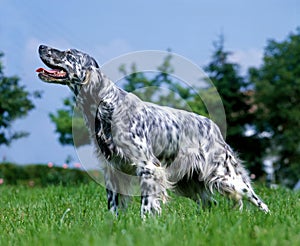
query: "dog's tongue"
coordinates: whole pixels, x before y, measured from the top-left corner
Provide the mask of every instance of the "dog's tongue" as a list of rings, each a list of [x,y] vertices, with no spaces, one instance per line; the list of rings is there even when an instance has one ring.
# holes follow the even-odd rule
[[[41,72],[45,72],[49,74],[54,74],[58,72],[60,70],[55,70],[57,69],[50,70],[42,68],[38,68],[36,71],[36,72],[41,73]]]
[[[52,77],[55,78],[63,78],[67,76],[67,74],[64,70],[56,69],[50,69],[50,70],[43,68],[39,68],[35,70],[37,71],[36,72],[40,73],[47,74]]]

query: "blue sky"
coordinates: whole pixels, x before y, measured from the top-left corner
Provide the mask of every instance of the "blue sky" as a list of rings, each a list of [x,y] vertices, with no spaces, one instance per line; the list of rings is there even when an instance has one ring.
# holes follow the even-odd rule
[[[31,91],[41,89],[44,93],[42,99],[34,100],[36,107],[26,118],[16,121],[12,128],[30,131],[30,136],[12,143],[10,147],[0,146],[0,161],[4,157],[11,161],[19,163],[46,163],[50,161],[60,164],[71,154],[76,162],[76,153],[73,147],[62,147],[58,142],[57,137],[54,133],[54,126],[49,119],[49,113],[62,106],[62,99],[71,94],[67,88],[42,83],[36,76],[35,69],[42,65],[37,54],[37,48],[39,44],[47,44],[61,49],[76,48],[84,51],[92,55],[102,64],[115,57],[131,51],[148,50],[165,50],[169,48],[174,52],[187,58],[201,66],[205,65],[210,59],[213,49],[212,43],[222,31],[225,36],[225,48],[233,52],[231,60],[240,63],[244,70],[249,66],[259,66],[263,52],[268,39],[282,40],[300,24],[300,2],[296,0],[270,1],[254,0],[250,1],[230,0],[225,1],[207,0],[164,0],[140,1],[136,0],[120,1],[114,0],[110,1],[92,0],[81,1],[35,0],[26,1],[10,0],[0,0],[1,13],[0,18],[0,51],[4,52],[5,76],[17,75],[21,78],[21,82]]]

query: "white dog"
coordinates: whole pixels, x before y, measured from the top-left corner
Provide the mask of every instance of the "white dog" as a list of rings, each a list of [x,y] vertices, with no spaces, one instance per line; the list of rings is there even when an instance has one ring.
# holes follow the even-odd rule
[[[39,76],[43,81],[62,84],[70,87],[77,97],[77,102],[81,108],[98,150],[98,154],[106,159],[108,164],[103,167],[108,199],[108,208],[117,213],[120,191],[125,186],[129,185],[127,181],[117,174],[122,173],[138,176],[141,190],[141,215],[143,216],[148,213],[160,213],[160,203],[165,201],[167,197],[166,189],[171,188],[179,194],[190,198],[206,206],[213,202],[212,193],[215,190],[235,200],[238,207],[242,209],[242,198],[247,199],[265,212],[269,212],[267,205],[261,201],[253,191],[247,172],[231,149],[225,142],[217,126],[209,119],[190,112],[160,106],[143,101],[134,95],[121,90],[101,72],[95,60],[88,55],[73,49],[71,50],[61,51],[42,45],[39,48],[39,53],[42,60],[52,70],[38,68]],[[96,114],[92,114],[93,108],[97,107]]]

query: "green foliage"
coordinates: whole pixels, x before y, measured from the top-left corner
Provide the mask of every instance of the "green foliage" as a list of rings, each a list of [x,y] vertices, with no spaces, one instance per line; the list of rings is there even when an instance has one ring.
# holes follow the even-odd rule
[[[209,77],[217,89],[221,97],[225,109],[227,125],[227,136],[226,140],[229,144],[232,147],[239,153],[242,159],[246,161],[245,163],[248,168],[258,176],[262,175],[262,159],[261,142],[256,134],[249,136],[245,134],[247,127],[253,126],[254,122],[254,115],[251,109],[253,100],[251,97],[253,95],[253,91],[249,90],[249,86],[244,77],[240,76],[239,73],[240,68],[238,64],[229,62],[228,58],[230,54],[230,52],[224,50],[224,41],[222,35],[219,40],[213,44],[215,49],[212,57],[212,61],[205,67],[205,71],[207,72]]]
[[[120,245],[125,246],[134,245],[139,246],[154,245],[217,245],[259,245],[263,246],[276,245],[284,245],[295,246],[299,244],[300,238],[300,222],[299,205],[300,194],[281,189],[273,190],[260,188],[258,192],[269,205],[272,213],[267,215],[259,211],[251,205],[246,204],[243,212],[236,211],[231,208],[231,204],[222,198],[218,197],[219,205],[205,211],[199,211],[196,204],[192,201],[181,197],[172,197],[171,201],[163,207],[161,216],[153,218],[148,218],[144,221],[140,219],[140,198],[135,197],[126,212],[121,210],[118,218],[111,215],[107,208],[105,188],[93,183],[78,186],[35,188],[12,186],[0,186],[1,197],[0,204],[1,209],[0,218],[0,245],[90,245]]]
[[[156,103],[160,105],[178,108],[178,109],[182,109],[191,110],[188,103],[195,95],[193,89],[185,85],[180,81],[170,75],[175,72],[171,63],[172,57],[171,53],[164,58],[162,64],[157,67],[158,72],[155,73],[139,72],[138,73],[136,64],[132,64],[130,73],[124,65],[121,65],[120,70],[123,73],[125,82],[122,87],[127,91],[132,92],[140,98],[145,101]]]
[[[275,167],[279,181],[292,185],[300,179],[300,120],[300,49],[300,27],[296,32],[291,34],[283,42],[277,42],[273,40],[269,41],[264,53],[263,65],[258,69],[250,69],[250,78],[255,84],[256,89],[255,102],[258,108],[256,125],[258,130],[267,142],[269,147],[266,150],[267,154],[279,157]]]
[[[19,78],[15,76],[10,77],[6,77],[3,72],[3,66],[0,60],[0,145],[4,144],[8,145],[14,140],[24,137],[28,135],[28,133],[24,131],[19,131],[17,132],[12,130],[12,124],[15,120],[23,117],[27,115],[30,110],[33,110],[34,106],[31,100],[31,97],[39,97],[41,96],[40,92],[35,92],[31,95],[27,90],[26,92],[25,86],[21,86],[19,82]],[[0,53],[0,59],[3,55],[3,53]]]
[[[60,109],[55,113],[51,113],[50,116],[51,121],[55,124],[56,128],[55,132],[59,134],[59,142],[63,145],[74,145],[73,138],[73,133],[76,132],[76,147],[80,146],[85,145],[90,143],[90,139],[86,137],[90,135],[89,134],[84,122],[83,118],[76,110],[74,114],[75,97],[72,96],[63,100],[64,108]]]
[[[49,167],[45,165],[29,165],[23,166],[17,165],[10,163],[2,163],[0,166],[0,179],[3,179],[5,185],[17,185],[40,186],[45,187],[49,185],[62,185],[64,186],[77,185],[81,183],[86,183],[90,181],[89,177],[85,172],[78,169],[66,169],[59,167]]]

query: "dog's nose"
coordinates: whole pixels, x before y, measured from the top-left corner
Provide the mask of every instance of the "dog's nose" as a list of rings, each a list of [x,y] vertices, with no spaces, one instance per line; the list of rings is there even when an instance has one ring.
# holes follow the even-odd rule
[[[43,45],[40,45],[39,48],[40,51],[43,50],[47,49],[47,46]]]

